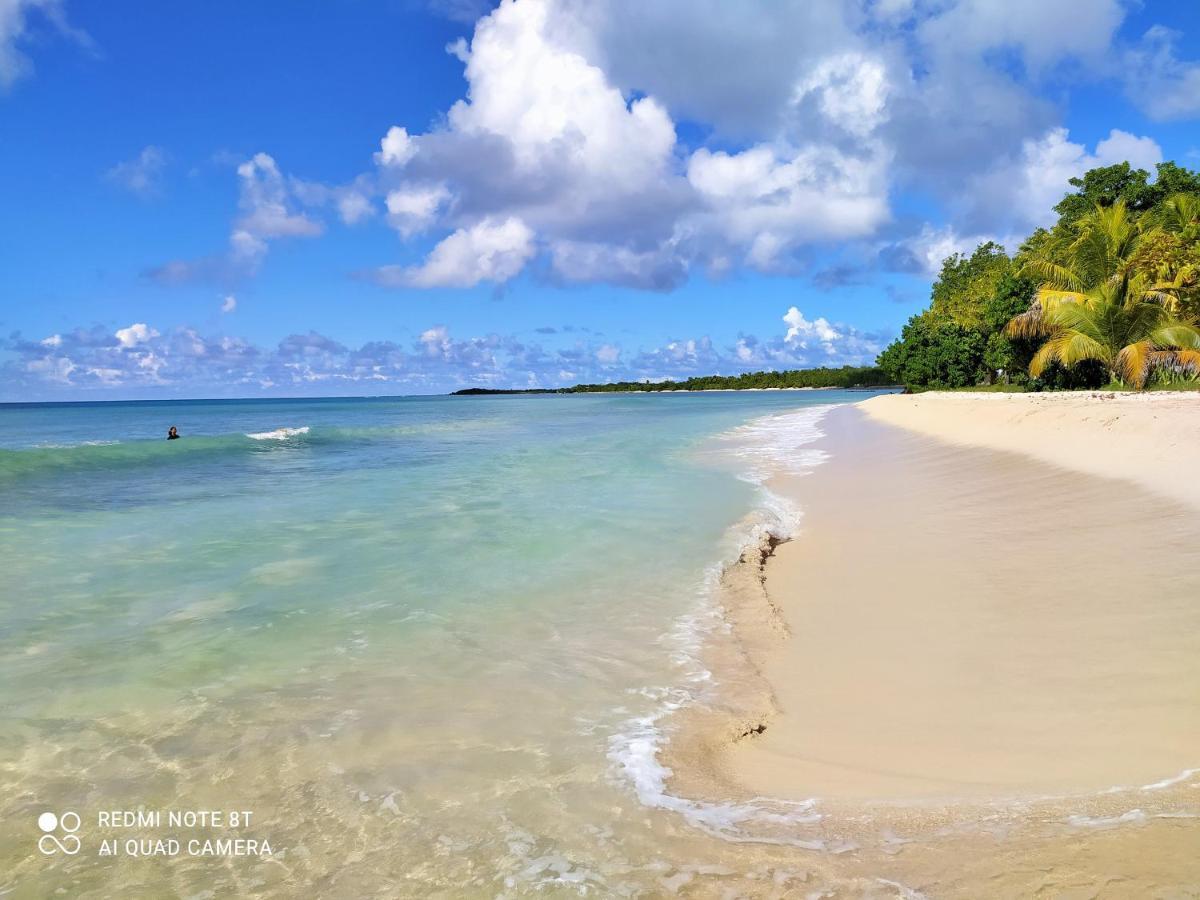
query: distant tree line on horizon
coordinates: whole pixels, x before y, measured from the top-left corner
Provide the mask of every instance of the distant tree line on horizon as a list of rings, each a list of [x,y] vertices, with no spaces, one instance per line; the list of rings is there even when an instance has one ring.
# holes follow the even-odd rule
[[[844,366],[839,368],[830,367],[782,371],[761,371],[731,376],[713,375],[695,377],[679,381],[670,380],[654,381],[628,381],[598,384],[583,384],[557,389],[504,389],[470,388],[455,391],[454,395],[475,395],[541,393],[649,392],[805,388],[855,388],[889,386],[886,374],[881,368]]]
[[[955,254],[946,259],[932,288],[929,308],[911,318],[898,338],[876,360],[888,379],[912,389],[953,388],[1009,383],[1031,390],[1095,388],[1107,385],[1135,388],[1197,386],[1200,378],[1200,174],[1170,162],[1159,163],[1153,184],[1148,172],[1125,163],[1091,170],[1070,182],[1074,189],[1054,208],[1059,220],[1049,229],[1038,228],[1011,257],[996,242],[981,243],[971,255]]]
[[[845,366],[838,368],[829,367],[780,371],[761,371],[731,376],[714,375],[693,377],[682,381],[618,382],[607,384],[583,384],[564,389],[566,393],[624,391],[675,391],[806,388],[851,388],[889,385],[884,370],[878,367],[859,367]]]

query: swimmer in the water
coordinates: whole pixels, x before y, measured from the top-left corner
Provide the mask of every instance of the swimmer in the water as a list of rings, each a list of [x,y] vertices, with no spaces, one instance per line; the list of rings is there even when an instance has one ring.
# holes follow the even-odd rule
[[[167,437],[168,440],[174,440],[179,438],[180,436],[178,433],[176,426],[170,426]]]

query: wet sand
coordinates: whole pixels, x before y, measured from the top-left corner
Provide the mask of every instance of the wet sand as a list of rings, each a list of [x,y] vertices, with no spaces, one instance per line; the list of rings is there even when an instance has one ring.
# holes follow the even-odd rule
[[[847,876],[862,865],[931,896],[1200,896],[1200,740],[1200,573],[1194,564],[1200,540],[1200,508],[1166,499],[1130,478],[1103,478],[1022,455],[954,444],[882,423],[855,407],[836,409],[821,423],[830,460],[806,477],[779,475],[768,487],[799,502],[805,515],[796,539],[749,555],[726,576],[725,600],[732,636],[712,643],[710,662],[722,683],[717,703],[688,717],[668,755],[680,790],[693,796],[814,799],[823,832],[855,850],[828,865]],[[1121,438],[1109,436],[1093,454],[1120,454]],[[1049,437],[1041,455],[1067,452]],[[1088,429],[1072,422],[1073,440]]]

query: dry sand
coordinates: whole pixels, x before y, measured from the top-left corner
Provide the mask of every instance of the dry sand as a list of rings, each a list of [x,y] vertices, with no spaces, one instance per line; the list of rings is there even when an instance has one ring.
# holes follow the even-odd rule
[[[711,797],[817,798],[823,829],[862,848],[832,867],[876,866],[933,896],[1200,896],[1200,771],[1200,683],[1200,395],[1108,396],[923,395],[883,397],[833,411],[822,425],[831,460],[806,477],[778,476],[769,486],[804,507],[803,532],[762,559],[752,552],[725,580],[733,639],[713,643],[711,664],[725,686],[722,705],[696,714],[668,754],[681,791]],[[906,834],[911,843],[889,844],[892,834]]]
[[[759,665],[784,713],[735,757],[739,780],[766,795],[896,798],[1022,797],[1104,790],[1115,786],[1153,783],[1200,764],[1200,572],[1194,563],[1200,542],[1200,513],[1162,501],[1129,484],[1058,469],[1011,454],[957,448],[890,431],[849,410],[829,418],[834,459],[796,487],[806,513],[801,538],[780,547],[766,566],[766,593],[790,627],[791,638],[777,642]]]
[[[1057,466],[1099,476],[1124,479],[1171,498],[1200,506],[1200,392],[1162,392],[1142,393],[1069,392],[1033,394],[932,392],[914,395],[889,395],[871,398],[858,406],[875,420],[925,434],[953,444],[1020,453]]]

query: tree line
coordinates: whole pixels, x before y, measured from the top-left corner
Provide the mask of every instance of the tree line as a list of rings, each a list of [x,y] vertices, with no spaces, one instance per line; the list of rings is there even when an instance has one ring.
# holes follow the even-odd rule
[[[885,386],[889,385],[886,373],[879,367],[862,367],[844,366],[782,371],[761,371],[733,376],[712,375],[695,377],[679,381],[668,380],[651,382],[629,381],[598,384],[583,384],[555,389],[502,389],[470,388],[454,391],[455,395],[525,394],[560,394],[610,392],[643,392],[808,388],[841,388],[846,389]]]
[[[971,255],[955,254],[946,259],[932,288],[930,307],[909,319],[900,336],[876,360],[888,379],[914,389],[966,387],[1004,382],[1035,390],[1118,386],[1130,388],[1192,386],[1200,379],[1200,175],[1172,162],[1159,163],[1155,177],[1126,163],[1094,169],[1070,181],[1073,188],[1054,209],[1059,216],[1053,227],[1036,229],[1011,256],[996,242],[981,243]]]
[[[608,384],[583,384],[564,389],[565,393],[626,391],[645,391],[649,392],[676,391],[811,388],[852,388],[888,385],[886,373],[880,367],[863,367],[843,366],[781,371],[761,371],[731,376],[712,375],[695,377],[680,381],[634,382],[619,382]]]

